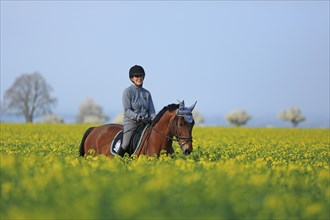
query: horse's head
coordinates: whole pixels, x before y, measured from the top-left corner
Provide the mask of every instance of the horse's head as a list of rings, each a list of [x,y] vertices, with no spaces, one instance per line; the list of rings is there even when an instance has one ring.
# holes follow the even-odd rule
[[[197,102],[197,101],[190,107],[185,107],[184,101],[183,101],[179,103],[179,106],[176,112],[175,121],[175,136],[180,145],[182,152],[182,153],[187,155],[191,153],[193,149],[192,142],[192,130],[195,122],[193,116],[192,112]]]
[[[187,155],[191,153],[193,149],[192,142],[192,130],[194,125],[194,121],[192,112],[197,102],[190,107],[186,107],[183,101],[178,104],[171,104],[163,108],[156,116],[153,121],[152,126],[156,136],[151,136],[159,138],[156,142],[160,143],[160,147],[159,151],[164,150],[169,153],[173,153],[172,141],[177,141],[180,145],[182,152]],[[165,141],[165,143],[160,141],[161,140]]]

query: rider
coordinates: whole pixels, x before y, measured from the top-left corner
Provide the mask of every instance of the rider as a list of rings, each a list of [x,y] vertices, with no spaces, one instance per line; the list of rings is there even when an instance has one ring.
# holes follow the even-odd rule
[[[145,76],[145,72],[142,66],[135,65],[130,68],[129,73],[129,77],[133,84],[124,90],[122,98],[123,105],[124,111],[124,123],[123,128],[124,132],[123,137],[123,142],[117,153],[122,157],[128,149],[130,141],[132,135],[136,129],[138,124],[147,119],[151,119],[152,120],[155,116],[155,111],[154,106],[150,92],[147,89],[143,88],[143,83]]]

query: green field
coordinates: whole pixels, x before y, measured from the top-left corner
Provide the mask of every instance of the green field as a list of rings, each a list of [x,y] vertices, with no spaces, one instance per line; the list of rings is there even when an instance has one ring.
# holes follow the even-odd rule
[[[330,139],[330,129],[243,128],[195,127],[193,132],[194,144],[194,152],[188,156],[181,155],[177,145],[175,145],[176,153],[172,156],[161,155],[159,158],[142,156],[138,158],[107,158],[103,156],[78,158],[78,150],[81,138],[88,125],[1,124],[1,143],[0,148],[1,170],[1,219],[175,219],[330,219],[330,194],[329,153]]]

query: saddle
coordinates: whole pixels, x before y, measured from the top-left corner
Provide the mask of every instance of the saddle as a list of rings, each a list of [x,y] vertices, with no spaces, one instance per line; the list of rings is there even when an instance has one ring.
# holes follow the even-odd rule
[[[129,146],[127,150],[127,153],[130,155],[134,154],[139,147],[140,147],[142,138],[145,132],[150,125],[150,124],[143,123],[139,125],[138,126],[137,128],[131,137]],[[123,140],[123,130],[120,130],[115,136],[112,142],[111,141],[110,150],[111,154],[116,155],[119,148],[120,147]]]

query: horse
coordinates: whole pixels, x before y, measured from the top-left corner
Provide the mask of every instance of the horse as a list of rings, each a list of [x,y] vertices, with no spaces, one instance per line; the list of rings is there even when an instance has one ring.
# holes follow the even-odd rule
[[[140,138],[139,146],[132,152],[127,152],[131,155],[135,155],[158,156],[164,151],[167,154],[171,154],[175,151],[172,146],[173,141],[177,141],[180,146],[181,150],[184,155],[190,154],[193,150],[193,144],[192,131],[195,123],[193,117],[192,112],[197,102],[197,100],[191,107],[186,107],[183,100],[177,104],[170,104],[164,107],[156,116],[151,123],[146,126],[142,136]],[[111,157],[115,157],[116,153],[110,147],[116,137],[120,131],[123,131],[123,125],[119,124],[106,124],[95,127],[91,127],[86,130],[81,141],[79,152],[80,156],[91,155],[95,156],[101,154]]]

